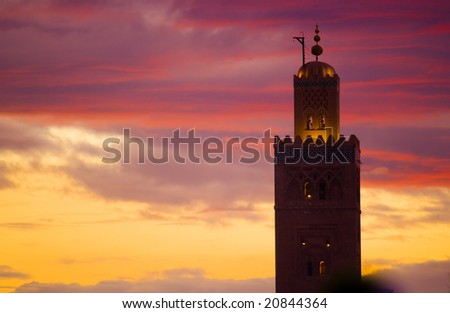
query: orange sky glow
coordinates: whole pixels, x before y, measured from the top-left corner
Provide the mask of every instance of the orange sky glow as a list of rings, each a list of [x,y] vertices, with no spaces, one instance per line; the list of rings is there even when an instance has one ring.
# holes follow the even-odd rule
[[[142,292],[274,292],[275,263],[273,165],[262,159],[253,164],[240,164],[237,150],[232,163],[177,164],[172,158],[167,164],[138,164],[135,153],[131,163],[103,164],[103,140],[112,137],[123,139],[123,128],[129,128],[134,137],[153,137],[157,143],[178,128],[184,136],[192,128],[200,138],[262,137],[265,130],[282,137],[293,132],[293,96],[292,77],[301,65],[301,48],[291,38],[305,32],[308,62],[313,59],[309,52],[316,22],[320,25],[324,53],[321,60],[332,65],[340,77],[341,134],[355,134],[361,141],[362,273],[385,279],[398,291],[421,292],[446,292],[450,287],[450,237],[450,75],[450,4],[444,0],[432,5],[418,1],[393,1],[362,5],[359,1],[331,2],[266,1],[255,6],[253,1],[110,1],[9,1],[0,3],[0,285],[0,292]],[[263,146],[255,146],[262,156]]]

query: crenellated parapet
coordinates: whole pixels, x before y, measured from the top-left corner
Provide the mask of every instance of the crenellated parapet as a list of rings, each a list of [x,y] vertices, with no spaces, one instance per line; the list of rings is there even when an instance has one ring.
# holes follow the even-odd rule
[[[359,141],[355,135],[347,136],[342,135],[336,140],[331,134],[326,140],[320,135],[314,139],[309,136],[304,140],[299,136],[296,136],[293,141],[289,135],[282,139],[275,135],[274,152],[276,164],[297,164],[302,163],[306,164],[335,163],[340,163],[344,164],[349,163],[360,163],[360,146]]]

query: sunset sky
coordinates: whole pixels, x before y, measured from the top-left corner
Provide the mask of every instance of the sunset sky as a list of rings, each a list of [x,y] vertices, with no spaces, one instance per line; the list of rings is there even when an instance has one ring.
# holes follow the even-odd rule
[[[263,160],[254,164],[194,163],[138,164],[135,154],[130,164],[104,164],[102,158],[109,155],[101,146],[107,137],[123,138],[122,129],[129,128],[134,137],[162,139],[178,128],[183,136],[192,128],[200,138],[261,137],[268,128],[273,135],[293,135],[293,76],[301,65],[301,46],[291,38],[305,33],[307,62],[313,60],[311,53],[315,26],[318,22],[324,54],[319,59],[332,65],[340,77],[341,134],[355,134],[361,142],[362,272],[384,278],[396,291],[443,292],[450,291],[450,2],[446,1],[343,1],[199,1],[4,0],[0,2],[0,292],[84,291],[151,292],[273,292],[275,269],[273,165]]]

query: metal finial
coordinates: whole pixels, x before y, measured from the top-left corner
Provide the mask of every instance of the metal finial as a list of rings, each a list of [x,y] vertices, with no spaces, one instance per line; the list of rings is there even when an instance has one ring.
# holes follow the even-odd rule
[[[318,43],[320,40],[321,39],[319,35],[318,35],[320,31],[318,26],[316,23],[316,27],[315,31],[316,35],[314,36],[314,40],[316,43],[316,45],[311,48],[311,53],[316,56],[316,61],[318,61],[318,56],[322,54],[323,53],[323,49]]]

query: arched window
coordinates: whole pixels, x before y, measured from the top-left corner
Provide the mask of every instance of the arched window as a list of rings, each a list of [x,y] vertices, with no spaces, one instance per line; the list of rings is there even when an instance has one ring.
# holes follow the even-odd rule
[[[325,129],[325,117],[326,116],[322,115],[320,121],[320,129]]]
[[[306,129],[309,130],[313,129],[313,117],[311,116],[309,116],[306,122]]]
[[[321,200],[325,200],[326,198],[326,183],[323,181],[322,180],[319,184],[319,199]]]
[[[326,275],[326,266],[325,261],[320,261],[319,266],[319,275],[322,276]]]
[[[308,199],[312,199],[312,186],[310,181],[306,181],[303,186],[303,188],[304,198],[310,200]]]

